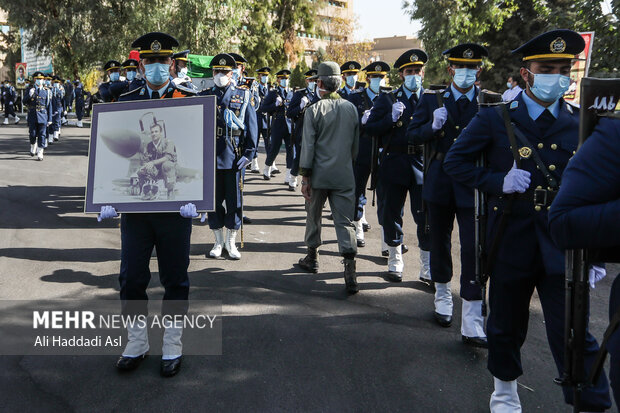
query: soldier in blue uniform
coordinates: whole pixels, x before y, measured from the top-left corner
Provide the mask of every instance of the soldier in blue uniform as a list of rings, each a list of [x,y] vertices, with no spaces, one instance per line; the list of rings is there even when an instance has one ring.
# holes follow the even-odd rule
[[[289,88],[289,77],[291,73],[288,69],[282,69],[276,73],[277,85],[267,95],[260,105],[260,112],[268,114],[271,119],[270,149],[265,162],[265,167],[263,173],[263,178],[268,181],[271,177],[271,174],[276,172],[272,169],[283,141],[286,149],[286,163],[287,173],[284,181],[288,183],[290,176],[290,170],[293,165],[294,153],[294,149],[291,143],[291,123],[290,119],[286,117],[286,111],[292,97],[292,92]]]
[[[211,60],[211,67],[213,71],[215,86],[200,93],[200,95],[212,95],[217,97],[218,102],[216,136],[216,144],[217,164],[215,190],[216,194],[216,211],[208,213],[209,227],[213,230],[215,238],[215,245],[207,255],[219,259],[224,247],[231,259],[240,259],[240,254],[235,244],[238,231],[241,227],[242,221],[242,172],[251,161],[256,150],[257,136],[256,110],[249,89],[238,88],[232,83],[233,70],[236,66],[235,59],[228,54],[218,54]],[[222,233],[225,226],[228,233]],[[222,205],[226,202],[226,208]]]
[[[83,85],[78,78],[74,83],[75,107],[75,111],[77,119],[77,127],[82,128],[83,126],[82,120],[84,115],[85,106],[85,102],[84,95],[85,93]]]
[[[360,129],[359,150],[354,167],[354,171],[356,183],[356,209],[354,219],[354,224],[356,228],[357,247],[365,247],[364,233],[365,209],[367,201],[366,194],[366,190],[371,171],[373,139],[366,129],[365,126],[373,106],[385,85],[385,79],[390,70],[390,66],[386,63],[381,61],[376,61],[362,69],[366,74],[369,85],[357,93],[349,93],[346,98],[356,106],[360,119]],[[377,206],[379,221],[382,221],[382,199],[379,195]]]
[[[188,267],[192,224],[191,218],[198,216],[194,204],[188,204],[181,207],[180,214],[172,213],[126,213],[121,215],[121,247],[120,294],[124,314],[146,314],[147,289],[150,278],[149,263],[154,246],[157,251],[160,280],[165,290],[162,311],[165,315],[175,315],[186,312],[189,289]],[[145,73],[145,85],[120,96],[119,101],[133,101],[149,99],[178,98],[196,95],[193,91],[179,88],[170,82],[173,48],[178,46],[177,40],[168,34],[156,32],[143,35],[134,41],[131,47],[140,49],[140,67]],[[133,370],[141,363],[149,349],[147,328],[139,323],[128,325],[128,343],[116,364],[117,369],[124,371]],[[165,329],[164,333],[160,371],[163,376],[168,377],[177,374],[181,367],[182,353],[182,329],[173,326]],[[103,206],[100,215],[100,219],[117,216],[114,207]]]
[[[6,79],[4,85],[2,93],[2,99],[4,107],[4,114],[5,118],[4,121],[4,125],[8,125],[8,120],[9,116],[13,117],[16,125],[19,122],[20,118],[16,116],[15,111],[15,104],[17,100],[17,95],[15,87],[11,84],[10,80]]]
[[[564,169],[577,148],[579,111],[561,98],[570,85],[571,60],[584,49],[584,40],[579,34],[570,30],[554,30],[535,37],[512,52],[523,56],[523,66],[520,71],[527,89],[506,105],[482,108],[449,150],[443,165],[444,170],[458,182],[485,192],[488,198],[487,251],[498,251],[490,264],[490,311],[487,326],[489,348],[488,367],[494,378],[495,389],[490,402],[491,412],[521,411],[516,379],[522,374],[520,350],[526,338],[530,303],[534,288],[538,293],[543,311],[548,340],[559,374],[564,371],[564,329],[565,307],[564,277],[565,261],[564,254],[551,239],[548,226],[548,210],[561,182]],[[593,386],[582,389],[582,408],[586,411],[603,411],[611,406],[607,381],[604,377]],[[589,333],[586,339],[585,355],[586,371],[592,362],[599,345]],[[572,389],[563,388],[566,403],[572,403]],[[486,166],[476,166],[481,154],[486,158]]]
[[[126,86],[125,82],[121,81],[120,78],[121,64],[115,60],[109,60],[104,66],[104,70],[110,81],[102,83],[99,87],[99,94],[105,103],[118,101],[120,95],[126,92]]]
[[[186,88],[197,91],[197,89],[192,82],[191,78],[188,75],[188,61],[189,63],[188,56],[191,50],[184,50],[184,51],[176,53],[172,56],[175,62],[174,71],[175,78],[174,76],[173,82],[177,85],[180,85]]]
[[[442,166],[445,155],[478,110],[477,98],[479,91],[474,85],[482,70],[482,57],[489,55],[484,47],[474,43],[463,43],[443,52],[448,58],[448,70],[452,78],[450,86],[442,91],[424,93],[408,126],[407,135],[410,143],[417,145],[430,144],[430,157],[424,182],[422,197],[427,204],[430,230],[430,259],[431,275],[435,285],[435,320],[441,327],[449,327],[452,322],[453,305],[450,284],[453,273],[451,253],[451,238],[455,216],[458,222],[461,251],[460,295],[462,299],[462,311],[461,334],[464,343],[481,347],[487,346],[482,313],[481,287],[475,282],[474,198],[473,189],[453,179],[445,173]]]
[[[269,124],[269,118],[267,114],[260,111],[260,105],[257,105],[257,113],[258,133],[259,131],[258,140],[262,137],[264,145],[265,152],[269,154],[270,147]],[[257,70],[257,77],[258,81],[257,90],[261,103],[264,100],[271,89],[269,82],[269,75],[272,70],[268,67],[263,67]],[[252,161],[251,168],[251,172],[256,173],[260,173],[260,170],[257,157],[258,157],[258,150],[257,150]],[[275,162],[272,166],[272,174],[275,166]]]
[[[32,74],[35,84],[24,97],[24,102],[28,107],[28,120],[30,141],[31,147],[30,152],[31,156],[37,155],[39,161],[43,161],[44,148],[47,148],[47,127],[52,123],[52,101],[51,92],[45,86],[45,75],[39,71]]]
[[[52,143],[59,140],[61,129],[61,120],[64,109],[64,100],[65,96],[60,77],[56,76],[53,76],[52,81],[52,87],[51,91],[52,97],[52,124],[48,128],[48,143]]]
[[[404,234],[402,217],[407,194],[410,194],[411,211],[417,226],[417,234],[421,265],[419,279],[430,285],[431,281],[430,270],[430,244],[429,235],[425,230],[425,217],[422,206],[422,193],[423,173],[422,150],[420,146],[409,145],[406,134],[407,128],[423,91],[422,84],[422,70],[429,57],[421,49],[410,49],[401,55],[394,63],[404,84],[395,91],[381,94],[374,104],[365,126],[367,133],[380,139],[383,150],[380,163],[379,178],[382,196],[383,216],[382,220],[384,239],[389,248],[388,267],[388,280],[396,282],[401,282],[404,265],[401,248]]]
[[[74,94],[74,88],[72,83],[70,79],[68,77],[64,82],[63,86],[65,94],[64,105],[66,111],[69,112],[72,110],[73,106],[73,102],[75,97]]]
[[[549,225],[552,238],[561,249],[588,249],[611,248],[620,249],[620,178],[620,118],[617,114],[601,118],[593,133],[587,140],[568,164],[562,176],[562,184],[549,212]],[[616,329],[609,339],[606,348],[611,357],[609,377],[616,405],[620,405],[620,330]],[[609,315],[611,321],[620,307],[620,276],[616,276],[610,292]],[[604,276],[604,272],[595,275],[593,268],[590,272],[590,282],[592,286]]]
[[[297,178],[299,171],[299,165],[301,148],[301,144],[303,128],[303,116],[307,107],[312,104],[319,101],[320,99],[316,92],[316,81],[317,69],[311,69],[304,74],[306,84],[305,88],[294,93],[286,113],[287,117],[292,120],[292,141],[294,148],[294,154],[293,167],[291,168],[290,177],[287,183],[290,191],[295,191],[297,187]]]
[[[134,59],[126,59],[121,65],[125,78],[125,90],[123,93],[134,90],[144,85],[144,80],[137,78],[138,61]]]
[[[341,97],[347,99],[350,94],[359,92],[363,90],[363,84],[358,83],[358,74],[361,69],[360,63],[353,61],[348,61],[341,65],[341,70],[344,86],[337,91]]]

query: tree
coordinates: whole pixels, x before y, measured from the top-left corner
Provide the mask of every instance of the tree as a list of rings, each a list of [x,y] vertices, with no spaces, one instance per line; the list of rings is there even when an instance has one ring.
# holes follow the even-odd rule
[[[324,31],[329,37],[329,43],[326,49],[326,60],[330,60],[338,62],[341,64],[349,60],[354,60],[360,62],[365,62],[368,57],[368,52],[373,48],[374,42],[367,41],[356,43],[351,42],[352,35],[358,25],[357,20],[353,20],[337,17],[333,17],[326,25]]]
[[[301,60],[292,71],[290,78],[290,86],[293,88],[303,88],[306,86],[305,81],[305,74],[309,69],[304,59]]]
[[[292,0],[253,0],[243,30],[239,33],[240,43],[240,51],[249,62],[251,67],[271,66],[273,68],[279,68],[295,66],[303,52],[303,46],[297,37],[297,33],[302,30],[308,33],[313,33],[316,13],[317,8],[322,5],[324,1]]]
[[[426,81],[433,83],[439,82],[445,78],[445,65],[440,53],[462,42],[479,42],[482,35],[493,28],[501,28],[503,23],[516,9],[515,0],[403,0],[403,9],[413,19],[422,21],[422,28],[418,33],[429,56],[429,61],[426,66]],[[491,67],[487,66],[487,70]]]

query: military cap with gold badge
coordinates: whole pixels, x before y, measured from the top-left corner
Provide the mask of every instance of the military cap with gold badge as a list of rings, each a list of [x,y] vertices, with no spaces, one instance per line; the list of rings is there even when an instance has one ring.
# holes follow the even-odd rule
[[[173,57],[173,49],[179,46],[178,41],[173,36],[160,32],[151,32],[140,37],[133,42],[131,46],[133,48],[139,48],[140,52],[140,58],[165,57]]]
[[[269,75],[271,71],[271,68],[267,67],[263,67],[261,68],[256,70],[257,74],[262,75]]]
[[[443,55],[447,56],[449,63],[470,65],[473,64],[480,65],[482,62],[482,58],[488,56],[488,51],[484,46],[474,43],[463,43],[442,52]]]
[[[237,65],[246,65],[248,62],[244,57],[236,53],[230,52],[231,53],[227,53],[234,58]]]
[[[210,63],[211,69],[220,70],[233,70],[236,66],[236,62],[234,58],[229,54],[225,53],[221,53],[213,57]]]
[[[120,70],[121,68],[121,63],[115,60],[110,60],[106,62],[103,68],[105,72],[112,70]]]
[[[282,69],[276,73],[276,77],[281,78],[287,78],[291,75],[291,71],[287,69]]]
[[[121,67],[126,70],[127,69],[136,69],[138,65],[138,61],[134,59],[128,59],[121,64]]]
[[[361,69],[361,64],[355,61],[348,61],[346,62],[340,66],[341,72],[343,74],[353,74],[359,72]]]
[[[366,72],[367,75],[379,74],[380,75],[387,75],[387,74],[390,70],[390,65],[382,61],[377,61],[372,63],[368,65],[363,69],[362,70]]]
[[[172,55],[174,56],[171,57],[177,61],[182,61],[187,62],[188,60],[188,56],[190,52],[190,50],[183,50],[185,51],[178,52]]]
[[[511,52],[514,54],[521,54],[524,61],[557,60],[566,59],[573,59],[585,49],[585,43],[584,38],[575,31],[564,29],[559,29],[544,33],[530,40]]]
[[[404,68],[412,66],[421,66],[425,64],[428,60],[428,56],[423,50],[417,49],[410,49],[402,54],[395,62],[394,67],[400,71],[404,70]]]

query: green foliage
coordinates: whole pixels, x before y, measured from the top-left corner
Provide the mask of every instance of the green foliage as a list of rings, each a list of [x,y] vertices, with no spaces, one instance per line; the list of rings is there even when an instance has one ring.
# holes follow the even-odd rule
[[[309,69],[304,59],[301,59],[300,63],[293,69],[290,78],[290,84],[291,88],[302,88],[306,87],[305,78],[305,74]]]

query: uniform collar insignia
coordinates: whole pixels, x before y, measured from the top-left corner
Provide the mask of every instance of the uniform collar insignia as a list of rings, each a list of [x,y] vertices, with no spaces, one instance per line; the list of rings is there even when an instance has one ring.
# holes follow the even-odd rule
[[[399,91],[397,95],[397,97],[401,97],[402,95],[402,91]]]
[[[140,95],[144,95],[145,91],[145,90],[144,86],[140,91]]]
[[[513,110],[517,108],[518,106],[518,101],[512,101],[510,104],[510,109]]]
[[[444,94],[444,98],[448,98],[450,96],[450,92],[448,91],[447,90]]]

